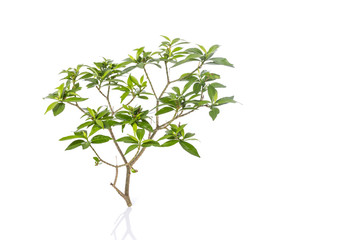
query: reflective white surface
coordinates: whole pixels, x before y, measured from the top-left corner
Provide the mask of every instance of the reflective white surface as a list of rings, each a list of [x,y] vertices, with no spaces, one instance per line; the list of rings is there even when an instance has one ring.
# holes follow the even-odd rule
[[[359,1],[279,1],[202,1],[143,1],[94,0],[30,1],[21,0],[0,2],[0,64],[1,68],[0,119],[1,128],[0,147],[0,239],[9,240],[29,239],[44,240],[103,240],[126,239],[149,240],[323,240],[360,240],[360,150],[360,93],[360,60]],[[211,66],[212,71],[219,72],[227,88],[221,90],[221,96],[234,96],[241,104],[224,106],[215,122],[211,121],[207,111],[198,112],[186,119],[188,130],[195,133],[200,142],[196,142],[201,158],[191,157],[179,147],[158,150],[149,148],[137,164],[138,173],[132,175],[130,191],[133,205],[130,209],[110,186],[115,172],[105,166],[95,167],[90,152],[79,149],[64,152],[67,144],[57,140],[71,133],[80,122],[76,109],[66,108],[64,113],[57,117],[43,114],[49,102],[41,99],[57,86],[60,70],[82,63],[86,64],[101,60],[102,55],[120,62],[133,48],[145,46],[152,50],[161,42],[160,34],[178,37],[209,47],[213,44],[221,44],[218,54],[227,58],[235,65],[234,69]],[[101,148],[107,159],[115,159],[115,147]],[[156,83],[159,88],[166,80],[163,73],[155,75]],[[123,171],[117,186],[123,187]],[[171,69],[172,78],[177,76],[177,69]]]
[[[131,207],[128,207],[124,212],[120,214],[118,218],[116,219],[115,224],[114,230],[112,231],[111,235],[113,235],[115,240],[123,239],[127,239],[127,237],[129,237],[128,239],[132,239],[137,240],[132,232],[130,218]],[[122,237],[120,237],[119,238],[117,234],[120,232],[120,236],[121,236],[122,233]]]

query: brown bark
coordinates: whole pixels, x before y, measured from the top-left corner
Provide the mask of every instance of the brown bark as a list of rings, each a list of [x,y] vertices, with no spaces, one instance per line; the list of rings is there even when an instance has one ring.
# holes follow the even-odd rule
[[[132,206],[132,203],[130,199],[130,196],[126,195],[122,192],[112,183],[109,184],[118,192],[118,193],[125,201],[128,207]]]
[[[129,196],[129,191],[130,181],[131,171],[131,167],[129,166],[127,166],[126,176],[125,189],[125,195],[128,196]]]

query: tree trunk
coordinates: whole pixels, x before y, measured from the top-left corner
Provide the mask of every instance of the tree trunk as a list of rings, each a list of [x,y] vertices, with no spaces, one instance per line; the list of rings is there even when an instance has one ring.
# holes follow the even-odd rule
[[[129,196],[125,196],[124,200],[125,200],[128,207],[131,207],[132,205],[132,203]]]
[[[125,167],[127,168],[126,175],[125,190],[125,195],[128,196],[129,196],[129,189],[130,183],[131,167],[129,166]]]
[[[131,171],[131,167],[129,166],[125,167],[127,168],[126,174],[125,191],[125,198],[124,198],[129,208],[132,204],[130,200],[129,191],[130,181]]]
[[[121,197],[125,200],[128,207],[132,206],[132,205],[129,194],[130,177],[131,173],[131,167],[127,166],[126,173],[125,191],[124,193],[119,189],[116,186],[117,179],[118,175],[118,170],[116,167],[116,173],[114,183],[110,183],[110,184],[118,193]]]

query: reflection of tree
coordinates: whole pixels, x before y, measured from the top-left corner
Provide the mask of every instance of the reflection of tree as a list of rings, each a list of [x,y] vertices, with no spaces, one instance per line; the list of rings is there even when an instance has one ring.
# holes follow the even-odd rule
[[[136,239],[132,232],[131,227],[129,216],[129,215],[131,211],[131,207],[129,207],[122,213],[121,213],[115,222],[115,226],[113,231],[112,234],[113,235],[114,235],[115,240],[119,240],[118,239],[116,235],[116,231],[121,222],[123,222],[125,219],[125,233],[121,239],[121,240],[125,240],[128,235],[131,239],[136,240]]]

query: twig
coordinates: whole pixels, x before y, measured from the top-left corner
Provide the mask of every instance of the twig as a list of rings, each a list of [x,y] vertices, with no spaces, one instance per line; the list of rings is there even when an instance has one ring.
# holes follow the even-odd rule
[[[126,104],[125,105],[129,105],[136,97],[136,95],[134,95],[130,101]],[[123,107],[124,105],[120,107],[119,109],[115,110],[114,114],[115,113],[116,113],[125,107]]]
[[[108,95],[106,96],[101,90],[98,86],[96,86],[97,90],[101,93],[100,94],[106,98],[108,105],[112,113],[113,116],[115,112],[114,111],[111,105],[109,98],[109,91],[110,87],[109,85],[108,91]]]
[[[143,67],[146,76],[150,84],[152,90],[156,99],[158,99],[158,98],[155,91],[150,79],[145,67],[144,65],[144,69]]]
[[[70,102],[68,102],[69,104],[75,106],[76,107],[85,114],[87,113],[79,106],[77,102],[75,104]]]
[[[94,152],[98,158],[99,160],[100,161],[108,165],[116,168],[117,169],[118,169],[118,165],[114,165],[103,160],[98,154],[91,144],[90,143],[90,147]]]
[[[134,156],[134,157],[129,163],[130,168],[132,168],[132,167],[135,163],[140,157],[143,153],[145,151],[146,147],[142,147],[142,148],[138,154]],[[151,135],[149,139],[153,139],[153,138],[157,132],[159,130],[156,128]]]
[[[170,83],[170,79],[168,70],[167,61],[165,61],[165,65],[167,80],[167,82]]]

